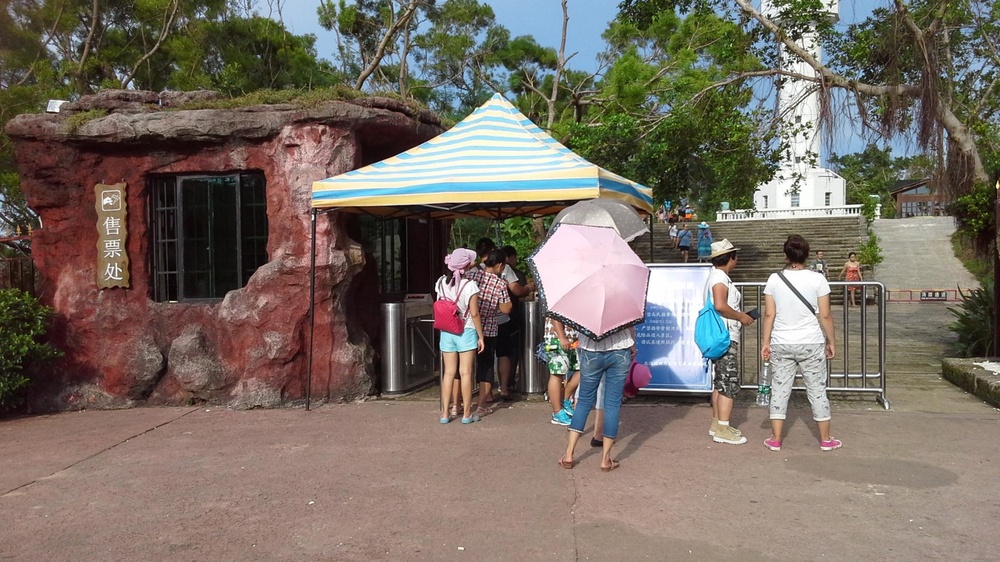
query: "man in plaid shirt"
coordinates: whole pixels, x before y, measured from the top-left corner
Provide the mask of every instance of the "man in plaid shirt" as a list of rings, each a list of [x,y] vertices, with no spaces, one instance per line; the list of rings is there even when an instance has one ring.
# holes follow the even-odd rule
[[[494,249],[481,256],[481,264],[466,275],[467,279],[475,281],[479,288],[479,308],[483,326],[485,349],[477,356],[476,379],[479,384],[479,403],[476,412],[480,417],[493,413],[487,405],[488,400],[492,398],[492,388],[494,380],[494,366],[498,328],[498,315],[511,313],[512,305],[506,282],[498,276],[506,265],[506,254],[501,250]]]

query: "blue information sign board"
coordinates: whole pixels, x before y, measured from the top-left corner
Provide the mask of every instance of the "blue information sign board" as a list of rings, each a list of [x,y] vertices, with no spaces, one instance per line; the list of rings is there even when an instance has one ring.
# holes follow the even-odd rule
[[[636,326],[637,361],[650,367],[652,375],[651,384],[642,390],[653,391],[711,392],[712,385],[707,364],[694,341],[694,328],[697,316],[705,301],[705,288],[711,268],[709,264],[650,264],[651,273],[647,295],[646,316],[644,323]]]

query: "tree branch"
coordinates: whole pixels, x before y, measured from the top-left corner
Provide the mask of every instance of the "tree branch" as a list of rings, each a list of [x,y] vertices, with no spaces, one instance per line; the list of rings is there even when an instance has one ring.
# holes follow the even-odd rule
[[[93,0],[91,16],[92,19],[90,28],[77,68],[76,72],[80,93],[84,93],[83,82],[83,69],[90,52],[98,24],[99,12],[99,0]]]
[[[393,40],[395,35],[401,27],[408,24],[417,9],[418,0],[410,0],[403,14],[392,23],[381,40],[367,67],[362,71],[357,80],[354,89],[360,91],[368,77],[378,68],[389,44]]]
[[[142,56],[135,64],[130,71],[121,81],[121,88],[124,89],[131,83],[140,66],[146,62],[160,47],[167,36],[169,35],[179,7],[179,0],[173,0],[172,5],[172,10],[168,17],[165,10],[164,17],[164,24],[159,35],[158,39],[151,49]],[[168,5],[167,10],[171,9]]]
[[[806,50],[798,45],[776,24],[753,7],[749,0],[734,0],[743,12],[758,22],[783,44],[790,51],[811,67],[820,77],[822,87],[835,87],[872,96],[894,95],[921,98],[922,89],[919,85],[909,84],[891,84],[879,86],[851,80],[832,71],[821,63]],[[956,116],[951,108],[940,99],[922,101],[936,104],[934,108],[939,123],[959,149],[973,161],[973,176],[976,181],[987,181],[988,177],[977,150],[976,144],[967,125]],[[895,6],[902,16],[903,22],[913,35],[915,41],[923,54],[924,64],[923,73],[931,72],[930,58],[924,34],[909,15],[902,0],[894,0]],[[938,17],[943,17],[946,2],[942,2],[938,10]]]
[[[798,57],[820,75],[820,80],[829,87],[837,87],[845,89],[858,91],[865,94],[878,96],[891,94],[911,96],[920,92],[919,86],[909,84],[887,85],[879,86],[853,80],[833,72],[795,42],[776,24],[752,6],[750,0],[734,0],[743,12],[758,22],[766,29],[792,53]]]
[[[551,95],[547,100],[548,109],[547,126],[547,130],[551,131],[555,121],[556,104],[561,77],[567,60],[565,56],[565,50],[569,18],[567,4],[567,0],[561,0],[561,4],[563,16],[561,31],[561,37],[557,63],[554,76]]]
[[[927,32],[928,35],[935,35],[942,24],[943,24],[949,2],[943,0],[939,5],[936,13],[932,22],[928,25]]]
[[[33,75],[36,65],[41,57],[42,52],[44,52],[54,36],[65,10],[66,3],[65,1],[60,4],[59,10],[53,23],[52,27],[48,32],[46,38],[40,43],[33,62],[29,67],[27,72],[20,80],[16,82],[16,86],[21,86]]]
[[[907,6],[901,0],[894,0],[897,11],[902,17],[903,24],[910,32],[914,39],[914,41],[919,49],[923,60],[925,69],[931,67],[931,61],[927,43],[926,36],[909,14]],[[942,2],[940,8],[944,8],[948,2]],[[940,21],[937,16],[934,23]]]

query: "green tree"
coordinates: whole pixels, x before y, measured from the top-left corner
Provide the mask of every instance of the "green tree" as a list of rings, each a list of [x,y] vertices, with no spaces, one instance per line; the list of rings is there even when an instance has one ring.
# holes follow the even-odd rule
[[[11,0],[0,13],[0,233],[39,226],[21,194],[9,139],[1,133],[4,125],[18,113],[42,111],[48,99],[74,99],[104,87],[154,90],[209,88],[237,95],[262,88],[308,87],[333,84],[339,80],[330,64],[317,59],[312,36],[296,36],[287,32],[280,20],[262,17],[241,0],[110,0],[98,2],[89,0]]]
[[[389,90],[394,82],[398,85],[407,84],[407,68],[413,36],[425,17],[427,9],[434,5],[434,0],[356,0],[351,5],[342,0],[322,0],[317,12],[321,26],[337,34],[339,57],[344,74],[353,77],[355,90],[362,90],[370,77],[377,82],[376,89]],[[397,79],[393,80],[384,70],[395,61]]]
[[[428,27],[414,38],[414,72],[418,78],[410,89],[416,99],[427,102],[429,106],[447,119],[459,120],[487,100],[494,92],[490,79],[498,67],[497,52],[508,32],[496,23],[492,7],[474,0],[447,0],[428,10]]]
[[[620,16],[645,27],[663,12],[715,13],[745,30],[754,40],[743,47],[767,65],[759,70],[733,69],[731,76],[716,83],[720,89],[749,76],[782,80],[790,73],[779,68],[777,44],[812,68],[814,74],[794,77],[812,83],[825,103],[821,116],[827,125],[834,122],[834,90],[843,91],[864,132],[875,138],[890,139],[901,135],[910,138],[940,161],[939,174],[945,186],[959,195],[969,192],[973,184],[988,182],[986,162],[996,162],[996,136],[983,133],[996,128],[1000,81],[1000,44],[994,39],[1000,35],[1000,0],[893,0],[888,7],[876,9],[867,20],[841,28],[824,14],[826,3],[821,0],[772,0],[765,14],[750,0],[622,0]],[[829,63],[821,63],[802,47],[799,41],[809,28],[816,26],[819,42]]]
[[[323,0],[318,10],[320,25],[335,34],[337,41],[336,65],[358,88],[380,93],[389,92],[424,103],[447,119],[458,120],[482,103],[496,90],[506,91],[506,87],[495,87],[504,81],[497,71],[502,68],[501,52],[509,42],[509,31],[496,24],[493,9],[478,0],[415,1],[411,0],[362,0],[350,4],[343,0]]]
[[[50,77],[55,83],[69,88],[70,94],[83,95],[106,87],[160,89],[170,72],[171,58],[165,48],[173,37],[179,35],[192,24],[202,20],[215,20],[226,16],[229,0],[108,0],[99,2],[87,0],[17,0],[8,7],[9,24],[27,54],[19,66],[24,76],[34,76],[40,84]]]
[[[62,354],[43,340],[47,331],[52,310],[39,304],[35,298],[18,289],[1,289],[0,294],[0,325],[5,326],[0,332],[0,412],[20,403],[20,391],[31,382],[26,369],[30,369],[31,365],[52,359]]]
[[[567,144],[592,161],[652,188],[658,201],[687,195],[700,202],[701,209],[713,209],[723,200],[740,207],[750,207],[756,186],[770,177],[778,153],[771,142],[775,132],[759,127],[755,121],[756,110],[748,109],[754,95],[747,86],[713,90],[712,85],[736,68],[753,69],[758,64],[754,58],[745,56],[741,45],[748,40],[739,27],[709,12],[681,17],[672,11],[655,14],[645,27],[626,20],[615,21],[605,34],[610,49],[603,57],[615,61],[599,84],[586,122],[574,128]]]
[[[877,195],[882,206],[882,215],[889,218],[894,214],[891,192],[896,180],[913,179],[922,179],[931,177],[934,165],[928,157],[922,155],[907,157],[892,157],[890,148],[880,148],[870,143],[862,152],[842,155],[833,154],[830,159],[831,168],[845,179],[847,185],[846,204],[863,204],[870,200],[870,195]]]
[[[344,78],[328,61],[318,58],[315,48],[315,37],[311,35],[300,36],[289,33],[281,22],[255,14],[244,17],[229,17],[216,21],[202,21],[190,26],[190,34],[183,38],[177,38],[168,50],[175,60],[171,66],[173,71],[167,82],[168,87],[180,90],[200,88],[214,89],[229,95],[240,95],[263,89],[310,88],[329,86],[343,82]]]

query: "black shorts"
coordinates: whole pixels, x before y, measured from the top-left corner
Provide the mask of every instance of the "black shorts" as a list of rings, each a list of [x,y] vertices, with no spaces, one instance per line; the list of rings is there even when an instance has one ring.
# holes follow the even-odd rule
[[[494,366],[495,350],[497,337],[488,337],[484,336],[484,348],[482,352],[477,354],[475,364],[474,380],[477,382],[484,382],[493,383],[495,379],[494,374]],[[456,380],[460,380],[460,374],[456,371],[454,378]]]
[[[500,325],[496,343],[496,356],[501,357],[516,358],[519,347],[520,330],[518,321],[512,320]]]
[[[688,251],[690,250],[690,246],[682,246],[684,245],[680,246],[677,248],[681,251]]]
[[[493,336],[491,337],[484,337],[484,349],[481,353],[477,354],[476,362],[475,377],[476,382],[484,382],[492,384],[495,380],[494,371],[494,361],[496,354],[495,352],[497,344],[498,337]]]

